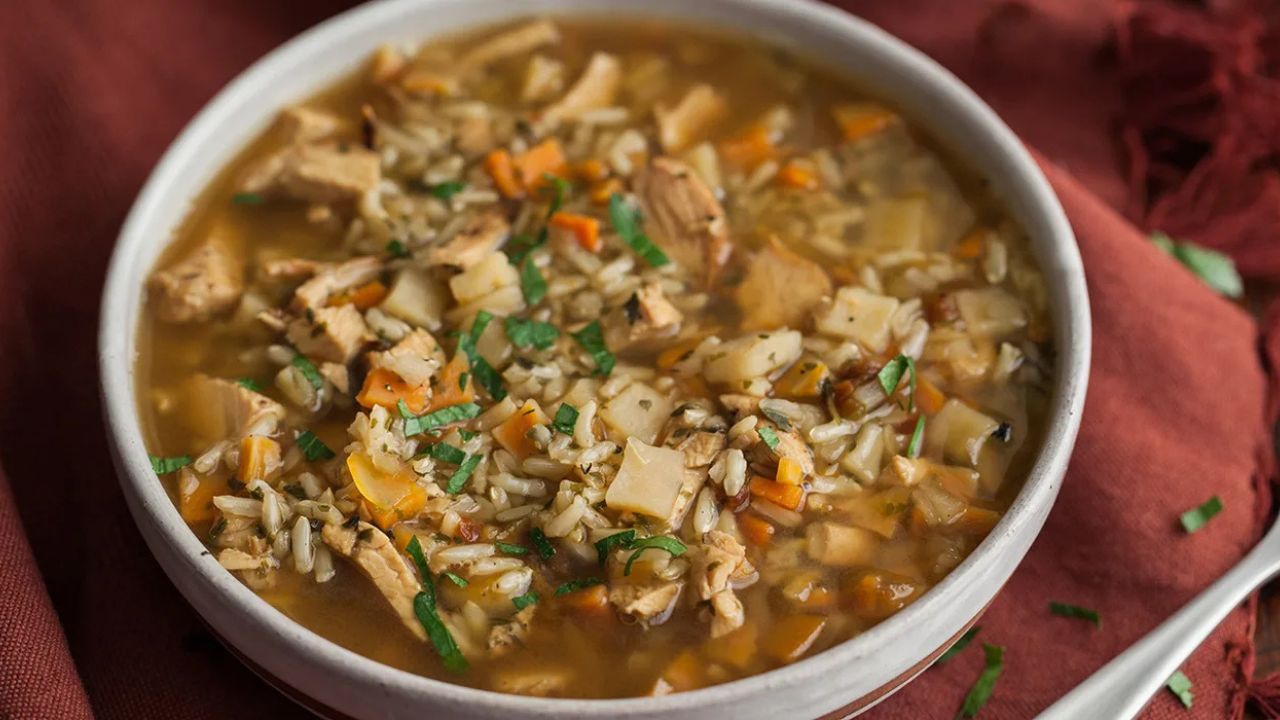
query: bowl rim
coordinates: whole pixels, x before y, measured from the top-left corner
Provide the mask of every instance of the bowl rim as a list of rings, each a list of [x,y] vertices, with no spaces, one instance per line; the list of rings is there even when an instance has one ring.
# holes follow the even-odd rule
[[[936,62],[859,17],[812,0],[699,0],[711,18],[737,9],[827,27],[847,44],[859,43],[913,75],[950,115],[965,117],[1003,153],[1003,170],[1026,188],[1028,211],[1036,213],[1049,239],[1036,246],[1037,261],[1058,271],[1046,279],[1052,295],[1057,366],[1052,406],[1039,453],[1019,493],[1000,522],[961,564],[910,606],[858,636],[788,666],[733,681],[668,696],[609,699],[535,698],[467,687],[403,671],[360,655],[320,636],[282,614],[210,559],[208,551],[182,520],[164,488],[151,469],[141,431],[134,384],[139,301],[149,265],[139,259],[150,242],[148,231],[162,230],[168,238],[174,227],[151,228],[167,189],[193,158],[210,151],[223,167],[242,147],[201,147],[216,124],[232,120],[227,114],[243,95],[261,95],[272,78],[288,71],[336,40],[385,23],[387,18],[429,7],[460,5],[468,0],[377,0],[341,13],[296,36],[253,63],[215,95],[172,142],[151,173],[126,218],[112,254],[103,291],[98,341],[104,415],[120,481],[135,521],[152,545],[151,529],[183,559],[191,581],[254,624],[276,632],[293,653],[305,653],[334,673],[376,685],[393,685],[418,699],[428,698],[457,707],[480,705],[488,711],[554,717],[572,713],[596,717],[618,717],[641,713],[689,711],[735,698],[750,686],[789,687],[818,680],[877,647],[923,616],[944,612],[953,589],[977,567],[998,565],[1008,546],[1025,533],[1037,534],[1060,486],[1079,427],[1090,365],[1091,321],[1082,261],[1069,223],[1048,182],[1018,138],[976,94]],[[562,5],[549,12],[538,2],[511,13],[511,19],[545,13],[554,16],[581,14]],[[610,0],[598,0],[592,7],[612,4],[644,13],[643,6]],[[652,15],[674,15],[661,9]],[[189,591],[172,576],[185,595]],[[921,648],[920,658],[933,648]]]

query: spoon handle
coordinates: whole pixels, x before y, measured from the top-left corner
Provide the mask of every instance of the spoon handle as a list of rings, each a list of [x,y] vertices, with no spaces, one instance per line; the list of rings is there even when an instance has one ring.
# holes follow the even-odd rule
[[[1155,629],[1104,666],[1038,716],[1039,720],[1078,720],[1082,718],[1105,718],[1123,720],[1135,717],[1169,678],[1233,608],[1239,605],[1249,594],[1280,571],[1280,523],[1276,523],[1268,532],[1261,542],[1227,573]]]

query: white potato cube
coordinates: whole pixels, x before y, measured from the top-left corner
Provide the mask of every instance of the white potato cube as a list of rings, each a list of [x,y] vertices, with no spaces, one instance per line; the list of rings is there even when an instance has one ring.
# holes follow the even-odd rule
[[[449,286],[459,303],[469,303],[504,288],[518,284],[519,279],[518,272],[510,263],[505,255],[499,252],[494,252],[466,270],[450,279]]]
[[[704,373],[706,380],[713,382],[739,383],[764,377],[776,369],[789,365],[799,358],[802,350],[800,332],[788,330],[781,330],[772,332],[748,335],[720,344],[705,358]]]
[[[838,290],[833,301],[815,314],[816,330],[825,334],[854,340],[867,350],[878,353],[886,350],[891,334],[891,321],[900,303],[894,298],[876,294],[859,287],[844,287]]]
[[[828,521],[823,521],[809,526],[806,531],[807,550],[810,557],[815,561],[827,566],[847,567],[871,564],[874,559],[876,548],[879,542],[875,534],[862,528],[845,526]]]
[[[1027,326],[1027,316],[1022,304],[1017,298],[1001,289],[993,287],[977,290],[965,290],[956,292],[954,296],[957,308],[969,332],[974,336],[996,338],[1005,336]]]
[[[608,507],[616,511],[628,511],[664,520],[671,516],[685,481],[684,455],[679,451],[668,448],[650,446],[633,437],[628,439],[620,469],[607,489],[605,500]]]
[[[674,405],[670,400],[646,384],[638,382],[634,382],[613,398],[606,402],[600,411],[600,416],[611,429],[625,437],[638,439],[646,443],[653,443],[666,420],[670,417]]]
[[[416,326],[437,331],[442,325],[442,317],[449,301],[443,284],[427,273],[419,269],[410,267],[403,270],[397,275],[388,294],[379,307],[384,312]]]

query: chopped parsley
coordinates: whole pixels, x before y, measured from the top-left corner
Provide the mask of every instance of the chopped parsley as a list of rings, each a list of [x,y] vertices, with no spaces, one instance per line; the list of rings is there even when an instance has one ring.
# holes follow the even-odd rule
[[[603,584],[603,580],[593,577],[588,578],[571,580],[563,583],[555,588],[554,595],[558,597],[591,587]]]
[[[530,307],[537,305],[544,297],[547,291],[547,283],[539,268],[532,257],[526,257],[519,266],[519,278],[523,296]]]
[[[292,366],[298,369],[315,390],[319,391],[323,389],[325,381],[314,363],[304,355],[299,353],[294,356],[291,362]]]
[[[460,335],[458,348],[467,355],[470,362],[472,379],[479,385],[495,400],[501,400],[507,396],[499,374],[479,353],[476,347],[477,342],[493,318],[492,314],[482,309],[476,315],[470,331]]]
[[[775,410],[765,409],[761,409],[762,414],[777,425],[781,429],[785,431],[790,430],[791,426],[791,421],[787,416]]]
[[[307,430],[298,435],[297,440],[297,445],[308,461],[327,460],[335,457],[335,453],[311,431]]]
[[[960,711],[960,717],[973,718],[990,698],[1003,668],[1003,647],[984,643],[985,667],[965,698]]]
[[[925,424],[925,416],[919,416],[907,447],[907,456],[913,458],[919,457]]]
[[[886,396],[892,396],[899,386],[904,375],[909,376],[908,406],[913,408],[917,383],[916,368],[914,360],[907,356],[899,354],[883,367],[877,376],[879,383]]]
[[[429,193],[433,196],[447,201],[466,187],[465,183],[458,181],[449,181],[430,186]]]
[[[1223,504],[1219,497],[1215,495],[1201,505],[1182,513],[1180,517],[1180,522],[1187,533],[1194,533],[1200,529],[1223,509]]]
[[[1196,275],[1215,292],[1230,298],[1240,298],[1243,294],[1243,282],[1231,258],[1225,254],[1188,242],[1179,242],[1162,232],[1157,231],[1150,236],[1153,243]]]
[[[603,332],[598,320],[591,323],[576,332],[572,333],[572,337],[578,342],[581,347],[591,355],[597,366],[596,375],[609,376],[616,364],[616,358],[606,347],[603,337]]]
[[[259,193],[247,192],[241,192],[233,195],[231,200],[234,205],[262,205],[265,199]]]
[[[773,429],[768,427],[761,427],[758,431],[758,433],[764,443],[768,446],[770,450],[776,450],[781,442]]]
[[[513,604],[517,611],[522,610],[529,606],[536,604],[539,600],[539,595],[535,592],[531,591],[523,595],[518,596],[512,599]]]
[[[450,494],[458,494],[465,486],[468,480],[482,459],[482,455],[472,455],[465,459],[448,479],[446,485],[446,492]]]
[[[260,382],[255,379],[247,377],[237,379],[236,384],[248,390],[255,392],[261,392],[263,386],[262,386]]]
[[[635,540],[636,531],[633,529],[628,529],[623,531],[609,535],[595,542],[594,545],[597,551],[600,565],[604,565],[610,552],[616,548],[625,548]]]
[[[406,257],[410,254],[405,245],[401,241],[393,239],[386,244],[385,249],[389,254],[395,257]]]
[[[464,451],[452,445],[443,442],[428,446],[425,450],[425,454],[435,459],[455,465],[460,465],[465,462],[467,455]]]
[[[470,582],[455,573],[445,571],[442,575],[454,583],[457,587],[466,587]]]
[[[465,392],[467,384],[470,378],[470,373],[464,371],[459,375],[458,384],[459,390]]]
[[[567,435],[573,435],[575,426],[580,413],[576,407],[569,403],[563,402],[557,410],[552,423],[555,430]]]
[[[161,457],[153,455],[149,455],[150,461],[153,468],[154,472],[160,475],[171,473],[188,465],[192,462],[192,458],[187,455],[168,457]]]
[[[947,662],[956,656],[968,646],[981,629],[979,626],[974,626],[965,632],[954,644],[938,657],[935,664],[942,664]]]
[[[434,428],[473,418],[480,414],[481,410],[480,405],[473,403],[463,403],[450,406],[419,416],[409,415],[404,417],[404,433],[406,437],[418,434]],[[408,409],[407,405],[403,405],[403,401],[399,401],[397,406],[403,416]]]
[[[414,536],[410,541],[406,549],[413,560],[421,578],[422,590],[414,597],[413,606],[415,615],[426,631],[431,642],[446,668],[455,673],[465,672],[468,668],[468,664],[448,629],[441,620],[437,611],[434,583],[418,538]]]
[[[544,560],[548,560],[555,555],[556,550],[547,537],[542,529],[535,528],[530,531],[529,536],[532,543],[539,557]]]
[[[1179,670],[1169,677],[1165,684],[1168,689],[1173,693],[1184,706],[1188,709],[1192,708],[1194,696],[1192,690],[1193,684],[1185,674]]]
[[[1094,610],[1074,605],[1051,601],[1049,604],[1050,611],[1055,615],[1063,617],[1081,619],[1091,622],[1097,627],[1101,627],[1102,623],[1099,613]]]
[[[652,267],[659,267],[669,264],[670,260],[662,250],[647,237],[641,229],[638,217],[638,211],[628,206],[620,194],[615,194],[610,197],[609,204],[610,219],[615,229],[624,242],[629,246]]]
[[[559,331],[551,324],[539,321],[514,317],[507,317],[504,322],[506,333],[511,342],[518,347],[523,348],[533,347],[542,350],[550,349],[559,335]]]
[[[629,575],[633,564],[647,548],[655,548],[663,550],[678,558],[687,551],[687,547],[677,539],[667,536],[655,536],[632,541],[627,545],[627,549],[635,549],[628,559],[624,567],[624,577]]]
[[[520,545],[513,544],[502,542],[495,542],[495,547],[501,552],[512,555],[524,555],[528,553],[528,549]]]

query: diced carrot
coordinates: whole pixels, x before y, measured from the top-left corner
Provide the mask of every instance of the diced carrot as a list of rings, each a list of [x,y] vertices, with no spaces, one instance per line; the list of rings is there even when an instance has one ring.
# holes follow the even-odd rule
[[[750,481],[751,494],[769,501],[779,506],[792,510],[797,510],[803,501],[804,495],[804,489],[797,485],[784,484],[761,476],[754,476]]]
[[[845,601],[854,612],[861,617],[871,620],[881,620],[897,612],[909,604],[919,593],[920,587],[909,578],[884,571],[868,571],[845,585]]]
[[[518,411],[492,430],[492,434],[499,444],[518,458],[522,460],[538,451],[538,447],[529,436],[529,432],[536,426],[549,424],[549,419],[534,400],[527,400]]]
[[[924,377],[918,377],[917,384],[915,402],[922,412],[931,416],[939,412],[946,401],[946,396],[937,386]]]
[[[413,532],[404,527],[398,526],[392,529],[392,538],[395,545],[400,552],[405,552],[409,544],[415,536]]]
[[[366,375],[365,381],[360,392],[355,398],[362,407],[369,408],[381,406],[390,410],[396,410],[398,401],[403,400],[412,413],[419,414],[425,411],[430,403],[432,395],[430,384],[424,382],[417,386],[410,386],[397,374],[384,368],[375,368]]]
[[[609,178],[591,185],[589,192],[589,197],[592,202],[597,205],[607,205],[613,195],[621,193],[623,189],[621,181],[616,178]]]
[[[1001,518],[1000,514],[994,511],[969,505],[947,528],[966,534],[984,536],[991,531]]]
[[[708,640],[704,645],[705,653],[712,661],[740,669],[746,669],[757,654],[758,626],[748,619],[741,627],[721,637]]]
[[[760,644],[760,649],[764,654],[778,662],[789,663],[799,659],[814,643],[825,626],[827,619],[822,615],[803,614],[783,617],[765,632]]]
[[[468,359],[464,353],[458,352],[454,357],[440,372],[439,379],[431,396],[428,410],[434,410],[459,404],[472,402],[475,398],[475,388]],[[465,374],[465,382],[462,381]]]
[[[719,147],[721,159],[731,165],[747,169],[752,169],[767,160],[773,158],[777,151],[769,131],[764,125],[754,125],[739,135],[721,142]]]
[[[504,149],[496,149],[487,154],[484,161],[484,167],[494,181],[495,185],[501,194],[507,198],[516,199],[524,197],[524,191],[516,175],[512,158],[509,152]]]
[[[968,233],[962,238],[952,252],[955,257],[964,260],[972,260],[981,256],[984,250],[987,237],[990,231],[983,226],[979,226]]]
[[[806,361],[793,364],[778,380],[774,387],[775,392],[778,396],[793,399],[801,399],[816,398],[821,395],[823,383],[830,377],[830,371],[824,363],[816,361]]]
[[[665,370],[669,370],[676,364],[680,362],[690,355],[698,346],[702,342],[702,338],[692,338],[676,344],[662,351],[658,356],[656,361],[659,368]]]
[[[251,435],[241,439],[239,464],[237,468],[237,479],[243,483],[247,483],[254,479],[270,479],[267,477],[274,474],[281,468],[281,446],[275,441],[267,437]]]
[[[549,225],[571,232],[580,246],[591,252],[596,252],[600,250],[603,244],[599,229],[599,220],[589,216],[564,212],[557,212],[549,219]]]
[[[552,137],[512,158],[515,175],[526,191],[533,192],[546,183],[546,175],[558,176],[565,174],[566,162],[559,142]]]
[[[835,602],[835,594],[822,585],[815,585],[810,591],[807,597],[797,605],[802,609],[812,611],[821,611],[831,608]]]
[[[572,613],[583,615],[601,615],[609,611],[608,591],[606,585],[599,584],[568,593],[559,598],[560,604]]]
[[[212,501],[214,497],[230,493],[229,480],[225,475],[205,476],[192,473],[180,474],[179,487],[179,510],[184,521],[191,524],[212,521],[218,516],[218,512]],[[193,476],[197,482],[191,487],[189,492],[183,493],[183,480]]]
[[[391,529],[393,525],[401,521],[410,519],[418,515],[425,506],[427,501],[426,492],[416,484],[412,484],[400,501],[389,507],[377,505],[367,499],[362,501],[372,521],[379,527],[385,530]]]
[[[691,649],[686,649],[677,656],[664,670],[661,676],[671,687],[673,691],[682,692],[698,688],[704,684],[703,679],[704,666],[696,652]]]
[[[787,456],[779,458],[776,479],[778,483],[788,486],[800,486],[804,478],[804,472],[801,463],[794,458]]]
[[[366,310],[379,304],[388,295],[388,288],[381,282],[376,280],[359,287],[336,294],[329,298],[327,305],[332,306],[338,306],[348,304],[354,305],[358,310]]]
[[[576,175],[583,180],[592,181],[600,181],[605,179],[609,174],[609,168],[602,162],[595,159],[589,159],[576,164],[574,170]]]
[[[778,183],[785,187],[804,190],[813,190],[819,188],[819,178],[813,168],[795,160],[786,163],[779,171],[776,177]]]
[[[884,130],[897,121],[897,115],[885,108],[870,104],[852,104],[833,107],[833,114],[843,136],[846,141],[856,141],[880,132]]]
[[[775,532],[774,526],[756,515],[741,513],[736,516],[739,529],[747,540],[751,543],[758,546],[768,545]]]

